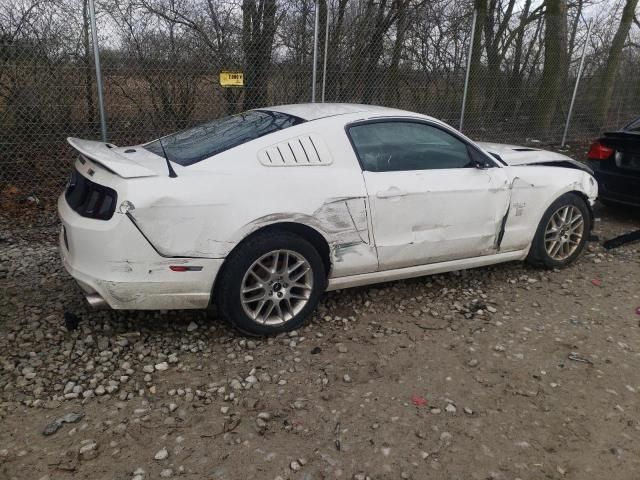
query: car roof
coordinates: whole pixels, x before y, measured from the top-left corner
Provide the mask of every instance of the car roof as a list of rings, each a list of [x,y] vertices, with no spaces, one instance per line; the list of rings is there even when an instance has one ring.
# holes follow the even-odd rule
[[[348,103],[303,103],[301,104],[293,104],[262,108],[257,110],[264,110],[280,112],[300,118],[309,121],[333,116],[358,113],[371,113],[377,115],[392,115],[401,113],[406,114],[411,112],[380,106]]]

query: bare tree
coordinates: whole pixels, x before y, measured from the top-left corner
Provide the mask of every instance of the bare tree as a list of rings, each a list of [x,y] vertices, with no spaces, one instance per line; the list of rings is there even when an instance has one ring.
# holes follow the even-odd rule
[[[638,4],[638,0],[626,0],[622,13],[621,19],[610,47],[605,67],[602,73],[602,78],[600,86],[600,95],[598,103],[598,111],[597,120],[600,125],[607,125],[609,109],[613,93],[615,79],[620,63],[622,50],[634,19],[636,8]]]
[[[86,114],[87,124],[92,125],[96,123],[96,113],[94,104],[93,89],[93,77],[92,58],[91,47],[89,38],[90,34],[89,24],[88,1],[90,0],[82,0],[83,9],[82,10],[82,38],[83,54],[82,59],[84,66],[84,82],[85,86]]]
[[[242,44],[245,61],[245,74],[247,82],[244,101],[244,109],[250,109],[265,105],[268,101],[268,94],[269,73],[274,37],[278,21],[276,0],[242,0]]]
[[[545,0],[545,8],[544,61],[542,78],[539,86],[537,104],[534,117],[536,129],[544,135],[548,135],[556,110],[556,106],[560,96],[562,82],[565,77],[564,73],[567,63],[567,5],[566,0]]]

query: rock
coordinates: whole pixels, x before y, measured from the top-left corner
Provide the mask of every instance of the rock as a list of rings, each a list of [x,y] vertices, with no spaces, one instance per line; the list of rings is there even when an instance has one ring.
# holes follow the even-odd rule
[[[352,381],[352,380],[349,374],[344,374],[343,377],[343,381],[346,383],[351,383]]]
[[[145,479],[146,471],[142,468],[137,468],[133,473],[133,475],[132,480],[143,480]]]
[[[96,441],[92,440],[88,440],[79,448],[79,455],[82,460],[89,460],[98,457],[98,445]]]
[[[298,471],[300,470],[302,466],[301,465],[298,461],[295,460],[290,463],[290,469],[294,471]]]
[[[163,448],[157,452],[154,457],[155,460],[161,461],[166,459],[169,457],[169,453],[167,449],[165,448]]]
[[[168,469],[163,469],[160,473],[160,477],[163,478],[169,478],[173,476],[173,470],[170,468],[166,468]]]
[[[104,351],[108,349],[109,347],[109,339],[106,337],[99,337],[98,341],[97,346],[100,351]]]
[[[341,344],[337,344],[337,351],[340,353],[347,353],[348,351],[348,349],[345,345]]]
[[[188,326],[187,329],[188,332],[192,332],[198,329],[198,325],[193,321],[191,321]]]
[[[165,371],[169,368],[169,364],[166,362],[162,362],[155,365],[155,370],[158,371]]]

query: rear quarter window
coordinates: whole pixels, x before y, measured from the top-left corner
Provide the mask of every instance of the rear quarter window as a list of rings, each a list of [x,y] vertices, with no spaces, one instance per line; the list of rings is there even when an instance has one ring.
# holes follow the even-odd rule
[[[171,161],[183,166],[188,166],[235,147],[266,135],[304,122],[304,120],[294,116],[278,112],[263,110],[255,110],[220,118],[186,130],[168,135],[144,145],[144,148],[162,157],[166,157]]]

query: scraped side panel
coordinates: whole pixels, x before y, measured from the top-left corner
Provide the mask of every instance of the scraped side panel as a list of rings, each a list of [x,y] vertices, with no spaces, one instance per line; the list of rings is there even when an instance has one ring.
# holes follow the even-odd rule
[[[507,174],[501,169],[486,171],[474,169],[446,169],[406,172],[364,173],[373,206],[373,233],[380,260],[381,269],[399,268],[463,258],[467,258],[495,253],[500,226],[508,207],[509,198]]]
[[[163,197],[146,204],[135,200],[136,208],[130,214],[136,225],[162,256],[177,257],[223,258],[248,235],[268,225],[284,222],[301,223],[314,229],[325,238],[331,251],[332,275],[349,275],[377,270],[377,255],[369,234],[367,203],[362,175],[357,171],[330,166],[317,169],[265,169],[256,161],[255,171],[242,175],[226,175],[222,174],[193,176],[179,185],[184,176],[174,180]]]

